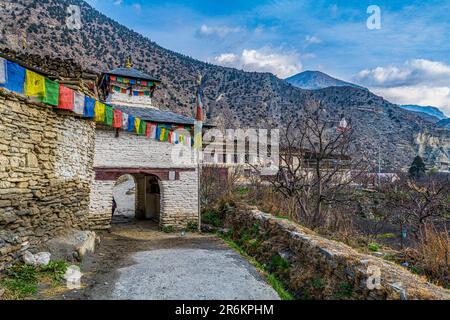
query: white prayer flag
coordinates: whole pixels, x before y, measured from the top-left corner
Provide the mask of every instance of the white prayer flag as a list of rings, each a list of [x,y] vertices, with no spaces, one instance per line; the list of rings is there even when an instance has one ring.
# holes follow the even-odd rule
[[[7,81],[7,67],[6,60],[4,58],[0,58],[0,84],[5,84]]]
[[[124,113],[122,115],[122,129],[127,130],[128,128],[128,114]]]
[[[84,111],[85,95],[82,93],[76,92],[75,90],[74,97],[74,107],[73,112],[79,115],[83,115]]]

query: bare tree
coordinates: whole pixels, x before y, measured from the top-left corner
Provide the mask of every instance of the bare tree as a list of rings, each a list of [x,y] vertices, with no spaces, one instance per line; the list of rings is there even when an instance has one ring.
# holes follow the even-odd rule
[[[303,221],[313,228],[319,227],[328,221],[330,210],[350,201],[348,188],[354,184],[357,178],[366,176],[368,163],[365,158],[355,156],[357,150],[353,143],[353,130],[348,124],[344,125],[336,115],[329,114],[320,102],[314,101],[306,105],[299,117],[299,121],[290,121],[280,133],[280,161],[278,174],[270,179],[274,188],[289,199],[294,199],[298,207],[298,219]]]
[[[227,177],[223,177],[220,173],[221,167],[215,165],[202,166],[201,176],[200,195],[202,209],[208,208],[214,205],[215,202],[227,193],[227,187],[228,181]]]
[[[388,214],[391,221],[395,224],[408,228],[417,241],[427,223],[431,223],[432,225],[444,227],[448,220],[448,216],[450,212],[450,203],[448,199],[450,192],[450,181],[448,175],[442,176],[434,174],[429,174],[420,179],[414,179],[404,175],[397,182],[385,185],[378,190],[383,197],[384,211]]]

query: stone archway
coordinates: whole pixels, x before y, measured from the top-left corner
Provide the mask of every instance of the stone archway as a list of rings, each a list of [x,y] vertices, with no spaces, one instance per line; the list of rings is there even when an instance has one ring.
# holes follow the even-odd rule
[[[131,218],[148,219],[157,222],[160,227],[171,226],[177,229],[185,228],[188,222],[198,223],[197,174],[194,168],[184,168],[120,167],[94,167],[95,175],[91,185],[90,200],[90,212],[89,221],[93,229],[109,229],[111,225],[113,196],[113,190],[117,180],[121,176],[127,174],[132,175],[136,183],[136,197],[135,216]],[[159,193],[159,209],[157,203]]]

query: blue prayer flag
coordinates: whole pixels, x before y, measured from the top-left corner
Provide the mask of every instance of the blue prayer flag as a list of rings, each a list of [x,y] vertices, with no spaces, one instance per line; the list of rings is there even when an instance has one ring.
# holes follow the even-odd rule
[[[128,131],[133,132],[135,131],[135,117],[131,115],[129,115],[128,120]]]
[[[11,91],[18,93],[23,93],[25,79],[26,69],[16,63],[6,60],[6,84],[0,84],[0,87],[3,87]]]
[[[85,103],[83,116],[87,118],[94,118],[95,114],[95,99],[85,96]]]

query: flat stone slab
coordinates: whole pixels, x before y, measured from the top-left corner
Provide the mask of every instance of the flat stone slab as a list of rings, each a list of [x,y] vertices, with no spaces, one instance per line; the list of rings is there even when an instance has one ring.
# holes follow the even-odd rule
[[[230,249],[217,248],[217,250],[211,249],[161,249],[138,252],[132,255],[135,264],[119,269],[119,275],[114,285],[110,299],[140,299],[151,300],[155,299],[168,300],[201,300],[205,299],[222,300],[232,300],[241,299],[280,300],[279,296],[250,263],[237,253]]]

